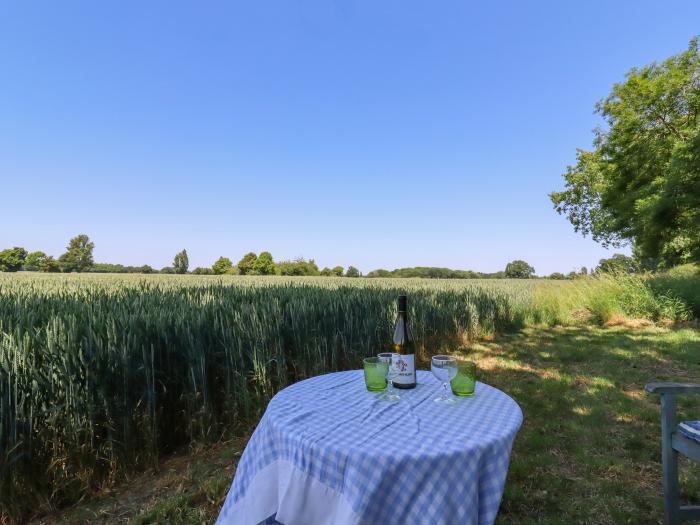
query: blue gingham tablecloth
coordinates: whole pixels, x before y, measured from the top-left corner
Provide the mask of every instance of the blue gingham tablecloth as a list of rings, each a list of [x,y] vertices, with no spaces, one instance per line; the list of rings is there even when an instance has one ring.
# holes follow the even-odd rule
[[[270,402],[240,460],[233,483],[217,522],[222,525],[249,525],[278,522],[287,525],[365,525],[418,524],[445,525],[492,524],[498,511],[507,473],[512,445],[523,418],[521,410],[515,401],[501,391],[483,383],[477,383],[474,397],[459,399],[457,405],[449,406],[432,402],[440,393],[440,385],[430,372],[418,371],[417,388],[410,390],[398,390],[402,400],[389,404],[366,390],[362,370],[323,375],[296,383],[279,392]]]

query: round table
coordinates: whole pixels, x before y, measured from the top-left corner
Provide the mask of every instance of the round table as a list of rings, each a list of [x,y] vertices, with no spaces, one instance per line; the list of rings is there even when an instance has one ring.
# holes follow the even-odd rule
[[[454,406],[434,403],[442,387],[430,372],[418,371],[416,389],[398,390],[401,400],[393,404],[366,390],[362,370],[328,374],[301,381],[282,390],[272,399],[241,457],[233,483],[217,522],[223,525],[255,525],[261,523],[296,525],[490,524],[495,520],[504,487],[513,441],[522,421],[522,413],[516,402],[500,390],[479,382],[473,397],[461,399]]]

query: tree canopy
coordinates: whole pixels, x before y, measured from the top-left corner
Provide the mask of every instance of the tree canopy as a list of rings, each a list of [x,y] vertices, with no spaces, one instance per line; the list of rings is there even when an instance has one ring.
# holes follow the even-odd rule
[[[189,266],[189,262],[188,255],[186,249],[184,249],[175,255],[174,259],[173,266],[175,273],[182,274],[186,274]]]
[[[8,249],[0,251],[0,271],[7,272],[18,272],[23,266],[25,259],[28,255],[26,250],[21,247],[16,247]]]
[[[594,149],[590,151],[578,150],[576,165],[567,167],[565,190],[550,195],[556,211],[566,216],[576,230],[607,246],[618,246],[632,242],[639,259],[656,260],[666,268],[683,262],[700,261],[700,57],[697,37],[690,42],[688,50],[672,57],[660,64],[654,63],[628,72],[625,81],[614,85],[609,96],[597,104],[596,111],[605,119],[606,129],[595,129]]]
[[[505,277],[510,278],[517,278],[524,279],[531,278],[535,273],[535,269],[530,265],[526,262],[522,260],[516,260],[507,264],[505,271]]]
[[[93,255],[94,243],[90,241],[89,237],[83,233],[70,240],[65,253],[60,256],[58,262],[63,272],[83,272],[90,268],[93,264]]]
[[[620,254],[614,254],[611,258],[601,259],[597,268],[596,269],[597,272],[612,273],[635,273],[641,270],[639,263],[635,258]]]
[[[218,275],[224,274],[231,270],[233,267],[232,261],[229,258],[221,256],[212,266],[213,272]]]

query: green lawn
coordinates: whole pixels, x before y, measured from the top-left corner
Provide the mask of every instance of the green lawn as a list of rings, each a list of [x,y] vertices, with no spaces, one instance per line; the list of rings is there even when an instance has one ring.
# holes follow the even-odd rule
[[[569,328],[531,329],[476,344],[467,352],[480,364],[481,380],[503,389],[518,401],[526,418],[516,441],[505,494],[497,524],[643,524],[662,523],[662,505],[658,398],[643,393],[644,384],[652,380],[700,381],[700,329],[640,328]],[[37,523],[71,522],[144,523],[212,523],[227,491],[244,441],[236,440],[168,460],[158,473],[141,476],[122,489]],[[694,465],[682,464],[682,489],[686,500],[700,502],[700,472]],[[700,399],[685,398],[680,402],[681,415],[700,418]]]

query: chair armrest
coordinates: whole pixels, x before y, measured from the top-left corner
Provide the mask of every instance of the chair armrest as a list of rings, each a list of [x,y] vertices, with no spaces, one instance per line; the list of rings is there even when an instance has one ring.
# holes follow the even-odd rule
[[[649,393],[662,394],[700,394],[700,384],[686,383],[660,382],[650,383],[645,386],[645,390]]]

